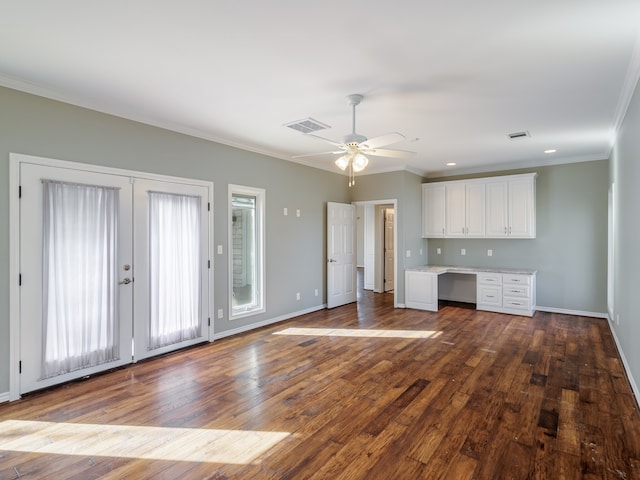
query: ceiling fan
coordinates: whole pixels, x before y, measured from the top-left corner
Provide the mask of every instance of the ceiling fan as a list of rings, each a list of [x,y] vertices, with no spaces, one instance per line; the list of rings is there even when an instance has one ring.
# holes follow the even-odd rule
[[[397,158],[405,158],[413,156],[416,152],[384,148],[380,148],[406,140],[405,136],[397,132],[393,132],[370,139],[356,132],[356,106],[361,103],[364,95],[356,94],[347,95],[348,102],[352,107],[353,116],[352,123],[352,133],[343,137],[342,142],[338,142],[306,132],[307,136],[312,137],[336,146],[340,150],[295,156],[294,158],[327,154],[341,155],[335,162],[336,166],[343,171],[349,169],[349,186],[355,185],[354,172],[361,172],[367,166],[369,161],[365,154],[370,155]]]

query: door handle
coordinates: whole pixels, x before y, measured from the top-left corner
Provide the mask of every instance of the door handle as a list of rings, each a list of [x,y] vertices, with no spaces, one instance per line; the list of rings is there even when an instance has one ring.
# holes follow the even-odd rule
[[[127,277],[128,278],[124,278],[120,283],[119,281],[119,285],[123,285],[121,284],[127,285],[133,282],[133,279],[131,279]]]
[[[331,263],[333,263],[337,262],[337,261],[333,259],[329,259],[330,264]]]

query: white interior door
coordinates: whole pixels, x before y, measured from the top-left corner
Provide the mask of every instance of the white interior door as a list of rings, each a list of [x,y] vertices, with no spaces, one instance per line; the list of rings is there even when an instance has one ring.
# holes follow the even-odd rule
[[[20,205],[20,269],[21,275],[20,300],[20,360],[21,370],[19,392],[23,393],[42,388],[131,362],[132,298],[132,285],[124,280],[130,273],[123,268],[132,264],[132,235],[131,186],[129,177],[96,173],[59,167],[22,163],[20,167],[21,196]],[[73,259],[72,271],[78,271],[77,275],[64,275],[51,281],[45,281],[45,273],[56,268],[55,263],[62,260],[43,253],[45,230],[43,226],[44,210],[43,180],[62,182],[67,186],[117,188],[117,245],[114,253],[117,272],[102,274],[99,264],[91,257],[91,253],[104,236],[82,238],[81,230],[74,230],[82,220],[72,221],[75,214],[86,208],[91,216],[91,202],[75,202],[66,224],[47,228],[48,233],[53,228],[64,228],[73,231],[65,237],[68,245],[60,245],[64,249],[74,249],[64,254]],[[58,317],[74,318],[81,322],[102,321],[105,315],[111,315],[110,305],[115,305],[116,330],[113,334],[117,352],[107,361],[80,361],[78,364],[91,366],[61,368],[55,373],[45,371],[45,358],[51,358],[52,347],[46,342],[45,321],[53,317],[51,303],[44,296],[45,289],[50,292],[65,290],[66,305],[55,307],[55,311],[64,311]],[[104,333],[93,328],[93,332],[68,335],[61,333],[69,344],[55,353],[54,361],[76,359],[80,357],[76,343],[84,344],[80,350],[99,351]],[[83,303],[91,304],[95,290],[93,282],[96,277],[105,278],[106,274],[109,291],[105,295],[115,296],[116,301],[93,313],[68,312]],[[49,339],[54,335],[54,330],[49,322]],[[77,219],[86,218],[78,213]],[[46,256],[47,266],[43,265]]]
[[[327,305],[329,309],[356,301],[356,279],[355,250],[356,246],[355,229],[355,205],[328,202],[327,207]]]
[[[208,244],[208,234],[207,188],[203,186],[144,179],[136,179],[134,186],[134,257],[135,261],[134,350],[134,361],[164,353],[207,340]]]
[[[394,235],[394,208],[386,208],[384,212],[384,291],[386,292],[394,290],[394,279],[395,271],[394,260],[395,256]]]

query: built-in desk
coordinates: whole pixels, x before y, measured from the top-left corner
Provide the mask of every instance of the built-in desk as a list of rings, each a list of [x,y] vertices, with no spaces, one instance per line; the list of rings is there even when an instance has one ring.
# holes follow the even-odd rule
[[[405,307],[433,311],[438,311],[439,289],[439,279],[442,275],[453,274],[474,275],[476,280],[476,296],[475,301],[477,309],[520,315],[532,316],[535,312],[536,296],[536,270],[503,268],[462,267],[457,266],[423,266],[405,269]]]

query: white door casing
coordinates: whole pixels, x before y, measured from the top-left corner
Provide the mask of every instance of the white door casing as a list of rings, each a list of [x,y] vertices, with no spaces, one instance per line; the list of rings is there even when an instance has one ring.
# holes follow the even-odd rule
[[[332,308],[354,302],[356,301],[356,279],[355,250],[356,246],[355,231],[355,205],[328,202],[327,209],[327,307]]]

